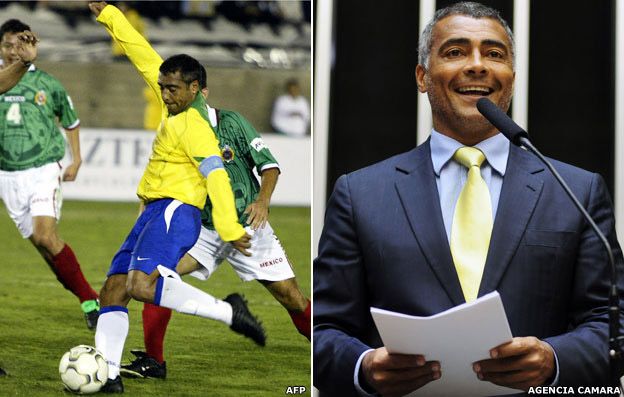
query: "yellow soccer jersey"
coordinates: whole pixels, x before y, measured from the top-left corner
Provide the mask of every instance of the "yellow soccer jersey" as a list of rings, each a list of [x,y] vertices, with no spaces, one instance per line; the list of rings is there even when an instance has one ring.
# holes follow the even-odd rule
[[[205,101],[199,92],[189,108],[174,116],[169,117],[167,109],[162,99],[158,82],[159,68],[163,61],[144,38],[131,26],[119,9],[108,4],[102,11],[96,20],[104,25],[113,38],[121,47],[152,90],[156,92],[161,108],[162,120],[153,144],[153,151],[137,191],[137,195],[146,202],[162,198],[173,198],[203,210],[207,194],[214,204],[212,214],[215,221],[215,228],[224,241],[233,241],[244,235],[245,231],[237,221],[234,199],[228,175],[223,167],[217,140],[207,118]]]

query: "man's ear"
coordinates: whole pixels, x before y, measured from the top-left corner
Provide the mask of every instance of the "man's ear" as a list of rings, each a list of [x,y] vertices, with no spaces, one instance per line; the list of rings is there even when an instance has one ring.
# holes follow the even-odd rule
[[[195,80],[191,82],[190,85],[191,92],[195,95],[200,91],[199,86],[199,84],[197,80]]]
[[[415,71],[416,81],[418,88],[419,92],[424,93],[426,93],[428,89],[425,78],[426,72],[425,68],[421,65],[419,63],[416,67]]]
[[[201,90],[201,92],[205,100],[207,100],[209,95],[209,89],[206,87]]]

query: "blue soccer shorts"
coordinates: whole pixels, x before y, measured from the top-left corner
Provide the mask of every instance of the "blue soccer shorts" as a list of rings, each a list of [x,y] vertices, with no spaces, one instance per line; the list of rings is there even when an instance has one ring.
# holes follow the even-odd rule
[[[199,235],[201,224],[201,214],[199,209],[174,199],[161,199],[148,203],[130,233],[113,259],[107,276],[118,274],[126,274],[131,270],[139,270],[150,275],[158,265],[162,265],[174,271],[179,260],[195,243]]]

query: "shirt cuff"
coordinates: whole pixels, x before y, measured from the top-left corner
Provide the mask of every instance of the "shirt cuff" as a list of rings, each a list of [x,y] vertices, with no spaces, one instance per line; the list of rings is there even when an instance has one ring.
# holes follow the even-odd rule
[[[368,349],[361,354],[357,362],[356,363],[354,373],[354,384],[355,388],[360,396],[365,397],[374,397],[379,395],[377,393],[371,394],[364,390],[361,386],[359,382],[359,374],[362,361],[365,355],[369,352],[373,351],[375,349]]]
[[[547,342],[553,351],[554,358],[555,364],[555,375],[554,379],[552,383],[545,386],[557,386],[559,382],[560,377],[559,370],[559,364],[557,355],[555,350],[547,341],[546,344]]]

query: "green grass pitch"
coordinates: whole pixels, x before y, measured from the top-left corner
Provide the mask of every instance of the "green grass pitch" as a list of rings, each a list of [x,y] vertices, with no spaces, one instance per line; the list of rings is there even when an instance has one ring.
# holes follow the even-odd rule
[[[228,264],[224,264],[210,280],[203,282],[187,276],[186,281],[220,298],[232,292],[242,292],[249,302],[250,310],[261,318],[268,335],[266,348],[259,348],[250,340],[232,332],[223,323],[174,312],[165,341],[165,356],[168,368],[167,381],[124,379],[126,396],[284,396],[288,386],[305,386],[310,397],[310,343],[296,331],[287,313],[258,282],[242,282]],[[22,239],[2,204],[0,205],[0,364],[10,375],[0,378],[0,396],[44,396],[69,395],[63,388],[58,372],[58,364],[63,353],[73,346],[81,344],[94,345],[94,333],[86,328],[78,300],[61,286],[45,263],[28,241]],[[73,247],[88,280],[97,291],[101,288],[112,257],[130,230],[137,216],[137,204],[65,201],[59,229],[61,237]],[[275,207],[271,209],[270,221],[294,266],[299,284],[306,296],[310,296],[310,208]],[[142,303],[131,302],[129,306],[130,330],[124,351],[124,361],[131,359],[130,348],[143,348],[141,318]]]

